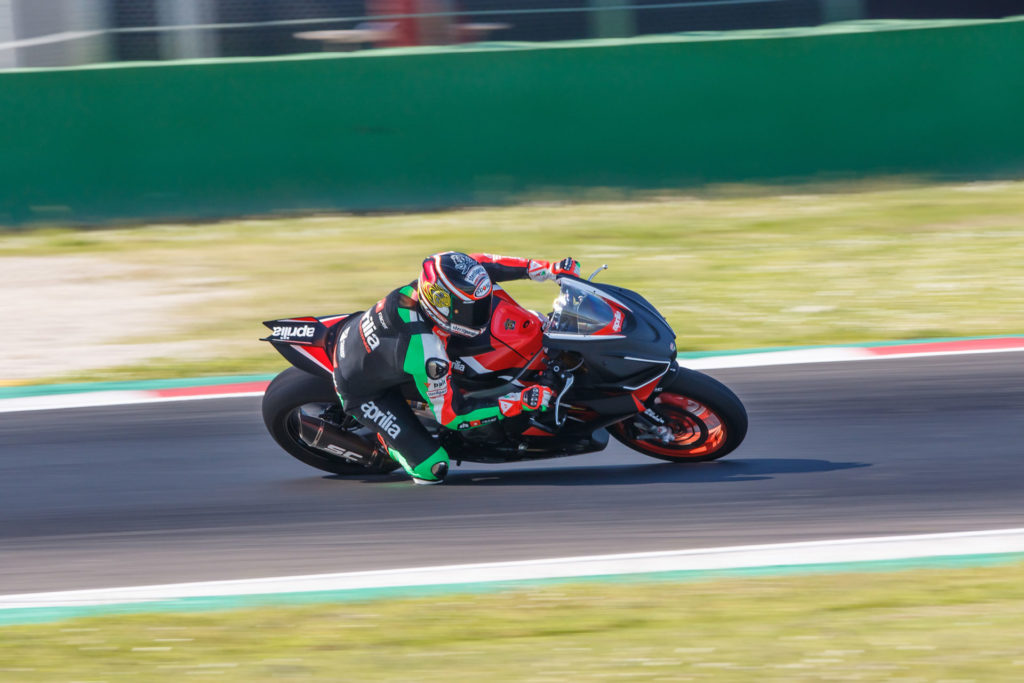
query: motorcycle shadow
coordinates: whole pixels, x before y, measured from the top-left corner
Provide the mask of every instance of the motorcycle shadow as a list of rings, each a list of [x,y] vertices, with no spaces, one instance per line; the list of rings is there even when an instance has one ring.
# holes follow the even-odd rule
[[[552,467],[532,469],[478,470],[464,472],[454,469],[447,478],[444,486],[622,486],[667,483],[693,484],[730,482],[735,483],[766,480],[778,475],[829,472],[868,467],[871,463],[855,462],[836,462],[818,459],[781,458],[725,460],[703,463],[677,463],[659,462],[630,465],[612,465],[601,467]],[[384,477],[362,478],[364,483],[393,482],[397,475]],[[348,477],[336,477],[340,479],[353,479]]]
[[[457,470],[450,475],[446,485],[499,486],[532,485],[575,486],[616,485],[635,485],[665,483],[709,483],[757,481],[771,479],[774,475],[824,472],[869,467],[869,463],[847,462],[834,462],[823,459],[777,459],[725,460],[705,463],[649,463],[600,467],[566,467],[539,469],[465,473],[460,475]]]

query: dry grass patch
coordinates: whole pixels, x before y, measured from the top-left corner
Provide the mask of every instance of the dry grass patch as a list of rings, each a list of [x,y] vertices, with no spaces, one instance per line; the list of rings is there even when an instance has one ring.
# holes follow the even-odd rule
[[[1024,217],[1024,182],[907,188],[842,193],[710,198],[667,197],[659,200],[461,210],[426,214],[374,216],[324,216],[96,230],[41,230],[0,236],[0,269],[10,259],[86,257],[111,268],[132,267],[136,283],[100,301],[114,320],[121,308],[151,300],[161,312],[160,327],[127,325],[120,340],[140,343],[197,342],[204,348],[153,353],[148,363],[110,355],[110,369],[78,375],[89,380],[273,371],[283,366],[276,354],[255,340],[263,333],[260,320],[296,314],[324,314],[362,309],[399,284],[412,280],[425,253],[454,249],[556,258],[570,254],[580,259],[587,271],[607,262],[612,268],[600,278],[641,291],[664,312],[679,335],[681,350],[705,350],[951,336],[1018,334],[1024,331]],[[549,309],[554,286],[512,282],[509,290],[532,308]],[[25,296],[26,282],[5,278],[0,291],[5,298]],[[187,303],[152,294],[154,288],[192,295]],[[38,309],[56,310],[60,301],[39,301]]]
[[[178,681],[200,675],[227,681],[301,680],[306,681],[564,681],[568,680],[715,681],[967,681],[1014,681],[1024,676],[1024,564],[1003,567],[639,584],[572,584],[509,592],[186,615],[162,614],[82,619],[52,624],[0,628],[0,676],[20,681],[113,680]]]

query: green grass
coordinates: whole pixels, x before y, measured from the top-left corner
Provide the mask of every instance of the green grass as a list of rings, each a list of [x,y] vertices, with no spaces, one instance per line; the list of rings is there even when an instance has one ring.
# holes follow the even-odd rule
[[[568,584],[508,592],[193,614],[158,614],[80,619],[54,623],[0,628],[0,679],[22,681],[179,681],[208,676],[223,681],[502,681],[555,682],[580,680],[701,681],[1016,681],[1024,679],[1024,563],[999,567],[639,584]]]
[[[174,332],[132,336],[131,341],[206,340],[209,351],[61,378],[100,380],[273,371],[284,365],[274,352],[255,340],[264,333],[260,320],[292,315],[341,313],[366,307],[394,287],[414,278],[424,254],[452,248],[556,259],[569,254],[582,260],[586,273],[605,262],[611,269],[599,278],[641,291],[663,312],[678,333],[680,350],[708,350],[1024,333],[1024,182],[866,189],[812,194],[808,188],[753,194],[750,188],[700,197],[675,196],[632,202],[574,203],[463,210],[411,215],[327,216],[83,230],[43,229],[0,235],[0,267],[4,256],[77,256],[142,267],[133,277],[180,284],[178,290],[209,295],[202,303],[173,313]],[[555,293],[554,286],[513,282],[508,289],[530,307],[548,310]]]

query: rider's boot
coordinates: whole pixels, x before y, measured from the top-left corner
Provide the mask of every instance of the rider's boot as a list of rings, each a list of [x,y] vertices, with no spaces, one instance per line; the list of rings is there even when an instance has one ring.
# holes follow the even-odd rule
[[[434,453],[421,462],[415,465],[410,464],[402,454],[393,448],[389,448],[389,454],[395,461],[399,463],[416,485],[431,485],[444,483],[449,467],[449,458],[444,448],[439,447]]]

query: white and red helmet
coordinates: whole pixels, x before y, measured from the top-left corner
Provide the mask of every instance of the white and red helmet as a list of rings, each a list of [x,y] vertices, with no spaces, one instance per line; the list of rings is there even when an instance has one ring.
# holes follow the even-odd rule
[[[419,305],[422,311],[444,332],[467,337],[475,337],[487,329],[491,313],[492,297],[492,284],[488,273],[475,259],[461,252],[445,252],[433,255],[424,260],[417,284]]]

